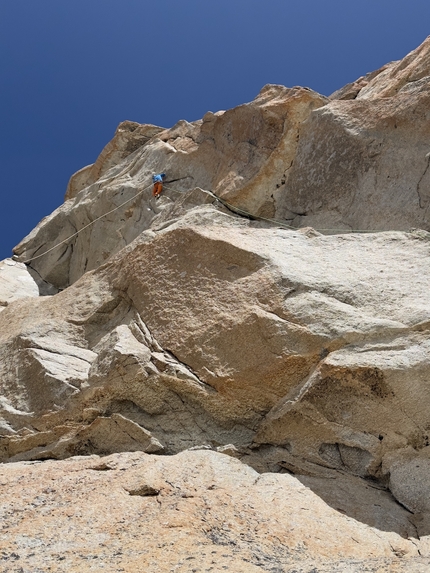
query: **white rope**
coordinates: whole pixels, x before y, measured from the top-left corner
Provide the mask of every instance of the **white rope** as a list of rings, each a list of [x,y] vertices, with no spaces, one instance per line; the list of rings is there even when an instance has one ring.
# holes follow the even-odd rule
[[[131,198],[125,201],[113,209],[103,214],[92,221],[80,229],[76,232],[57,244],[42,253],[27,260],[21,262],[25,264],[28,264],[37,259],[45,255],[54,250],[60,246],[68,242],[73,238],[80,234],[83,231],[95,223],[99,220],[116,211],[122,207],[126,204],[134,200],[146,190],[153,186],[152,184],[145,187]]]
[[[209,191],[219,202],[225,206],[230,210],[240,215],[241,214],[251,218],[257,220],[265,221],[294,231],[298,231],[300,229],[298,227],[294,227],[285,222],[281,220],[268,218],[252,214],[245,210],[229,203],[217,195],[213,191]],[[315,231],[320,232],[347,233],[379,233],[385,231],[377,230],[367,230],[345,229],[329,229],[315,229]],[[174,193],[180,194],[184,193],[170,188]],[[170,187],[164,186],[168,189]]]
[[[98,217],[68,237],[44,252],[29,259],[22,261],[24,264],[28,264],[35,260],[40,258],[64,244],[69,242],[73,238],[77,236],[83,231],[101,219],[116,211],[128,203],[134,200],[146,190],[152,187],[152,183],[144,188],[132,197],[128,199],[116,207]],[[280,220],[268,218],[252,214],[243,209],[229,203],[217,195],[212,191],[209,192],[222,204],[229,209],[233,211],[251,218],[268,222],[292,230],[296,231],[299,229]],[[332,229],[314,229],[318,232],[349,233],[378,233],[383,231],[378,230]],[[164,183],[163,187],[168,189],[173,192],[178,194],[182,194],[185,192],[174,190]]]

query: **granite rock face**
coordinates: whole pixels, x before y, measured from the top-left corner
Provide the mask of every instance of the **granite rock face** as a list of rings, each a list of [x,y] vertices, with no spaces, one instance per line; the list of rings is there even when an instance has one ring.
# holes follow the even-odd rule
[[[282,86],[266,86],[254,101],[225,112],[207,113],[202,120],[192,123],[180,121],[171,129],[163,129],[152,126],[137,126],[128,121],[120,125],[114,138],[105,148],[95,164],[74,175],[69,184],[65,203],[35,228],[14,250],[21,260],[33,259],[31,265],[45,280],[59,288],[65,288],[89,270],[95,269],[113,253],[117,252],[150,227],[160,210],[160,202],[152,198],[151,174],[164,171],[173,183],[165,190],[164,201],[177,200],[182,192],[198,187],[211,191],[256,214],[273,217],[275,210],[275,196],[280,194],[285,183],[286,173],[294,159],[297,145],[299,125],[308,117],[312,110],[325,104],[327,99],[306,88],[286,88]],[[48,250],[105,213],[121,206],[114,214],[99,220],[70,241],[40,258],[33,258]]]
[[[430,235],[425,232],[324,236],[305,229],[301,232],[261,227],[208,205],[194,207],[159,231],[148,230],[97,270],[88,273],[56,296],[23,299],[7,306],[0,315],[3,436],[0,440],[3,461],[21,461],[138,450],[173,454],[199,445],[228,452],[259,471],[287,471],[322,479],[326,471],[342,472],[389,487],[396,498],[413,512],[420,535],[426,535],[427,506],[404,500],[421,498],[427,492],[423,476],[409,483],[403,453],[409,451],[408,463],[421,457],[428,444],[430,402],[428,398],[430,302],[428,298]]]
[[[427,172],[429,39],[401,63],[392,63],[328,99],[307,89],[267,85],[253,102],[225,112],[209,113],[193,124],[182,121],[170,129],[124,121],[95,163],[71,177],[64,204],[35,228],[15,249],[16,256],[0,264],[0,460],[33,480],[30,462],[90,455],[84,462],[49,462],[49,468],[73,467],[91,474],[90,460],[96,455],[155,468],[151,480],[126,487],[127,495],[155,499],[165,489],[158,466],[179,482],[196,478],[190,468],[211,465],[210,475],[231,474],[244,490],[230,507],[261,495],[252,488],[263,481],[276,499],[310,494],[291,474],[314,493],[309,499],[319,524],[311,542],[304,532],[309,520],[282,533],[282,551],[264,546],[268,561],[258,565],[248,551],[238,552],[251,567],[273,571],[273,559],[283,563],[279,571],[293,571],[300,552],[320,571],[362,571],[364,554],[382,571],[418,571],[429,555],[430,511],[428,496],[430,405],[430,235],[426,216],[430,185]],[[236,544],[243,523],[218,512],[210,533],[214,545]],[[195,518],[211,487],[206,477],[194,509],[187,509],[176,528]],[[168,181],[159,200],[152,197],[151,173],[165,170]],[[378,233],[334,233],[334,228],[383,229]],[[257,519],[266,524],[267,494],[264,490]],[[214,526],[216,520],[232,524],[230,537]],[[203,540],[194,530],[185,554]],[[275,521],[261,533],[266,542],[275,532]],[[134,571],[137,556],[131,551],[126,571]],[[316,496],[351,519],[329,512]],[[226,560],[225,567],[239,571],[244,563]],[[321,537],[330,523],[337,532],[333,538]],[[110,469],[110,461],[99,461],[99,469]],[[408,569],[395,559],[408,556]],[[344,556],[333,552],[344,543]],[[320,568],[325,557],[333,568]]]
[[[429,112],[430,38],[400,62],[392,63],[360,79],[352,92],[334,94],[330,100],[308,89],[268,85],[264,88],[254,101],[230,110],[215,113],[209,112],[201,120],[191,123],[180,121],[171,129],[126,122],[120,125],[112,141],[107,145],[94,165],[86,167],[71,178],[66,195],[67,201],[14,249],[21,261],[33,259],[32,265],[42,278],[58,288],[65,288],[88,270],[94,269],[149,228],[160,210],[158,203],[151,198],[151,173],[165,171],[172,183],[164,198],[176,200],[181,192],[197,187],[210,191],[252,215],[275,218],[294,227],[309,226],[330,232],[357,230],[409,230],[412,226],[430,230]],[[115,216],[102,218],[68,242],[41,258],[32,259],[119,205]]]
[[[68,185],[65,196],[65,200],[72,199],[82,190],[101,178],[109,169],[117,165],[135,151],[143,146],[153,137],[162,131],[163,128],[147,124],[142,125],[135,122],[125,121],[119,125],[113,138],[105,147],[94,164],[84,167],[72,176]]]
[[[396,531],[381,530],[374,526],[354,521],[331,506],[292,476],[266,473],[262,475],[228,456],[208,451],[187,451],[172,457],[151,456],[141,452],[47,462],[43,464],[10,464],[0,467],[0,480],[8,494],[0,494],[2,525],[0,532],[2,565],[13,572],[17,566],[29,571],[85,571],[100,570],[155,573],[205,571],[259,572],[264,571],[291,573],[298,571],[318,571],[322,573],[360,573],[366,569],[386,573],[424,573],[428,564],[423,541],[405,538]],[[381,493],[364,485],[354,487],[356,503],[377,503],[381,516],[389,513],[389,505]],[[408,529],[406,510],[399,510],[397,518]]]
[[[38,286],[26,266],[11,259],[6,259],[0,262],[0,311],[9,304],[15,300],[28,297],[38,297],[40,293]]]
[[[301,126],[297,151],[277,212],[277,217],[287,219],[294,226],[308,225],[333,232],[344,230],[407,230],[413,226],[430,230],[430,146],[430,37],[423,44],[400,62],[395,62],[364,79],[358,82],[362,86],[353,96],[350,92],[335,94],[329,104],[314,111]]]

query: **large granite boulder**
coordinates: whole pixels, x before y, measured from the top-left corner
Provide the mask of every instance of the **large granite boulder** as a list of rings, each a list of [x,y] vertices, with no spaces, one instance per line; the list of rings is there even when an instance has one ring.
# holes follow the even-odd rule
[[[234,443],[239,458],[264,471],[287,467],[296,474],[303,471],[302,459],[316,467],[334,469],[389,485],[391,466],[383,466],[384,458],[409,446],[416,455],[427,446],[430,404],[428,396],[430,302],[428,260],[430,235],[425,232],[324,236],[308,230],[302,232],[260,227],[208,204],[186,210],[182,198],[183,215],[163,222],[159,231],[148,230],[96,271],[90,272],[56,296],[16,301],[0,313],[0,341],[2,389],[2,459],[12,461],[131,450],[176,452],[203,444],[217,449]]]
[[[0,262],[0,311],[9,304],[14,301],[22,298],[31,297],[38,297],[40,293],[38,285],[25,265],[17,262],[11,259],[6,259]]]

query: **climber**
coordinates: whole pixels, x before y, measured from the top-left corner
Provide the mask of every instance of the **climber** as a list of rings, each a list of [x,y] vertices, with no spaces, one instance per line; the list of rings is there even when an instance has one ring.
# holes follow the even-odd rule
[[[158,198],[161,193],[163,189],[163,180],[166,176],[165,173],[159,173],[161,174],[156,174],[152,176],[153,181],[154,185],[153,190],[153,197]]]

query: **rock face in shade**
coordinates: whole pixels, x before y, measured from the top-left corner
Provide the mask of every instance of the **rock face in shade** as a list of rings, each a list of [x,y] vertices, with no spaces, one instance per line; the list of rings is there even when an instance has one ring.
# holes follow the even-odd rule
[[[27,479],[43,479],[43,466],[62,473],[72,466],[85,476],[114,462],[153,468],[157,479],[124,488],[127,493],[156,502],[146,518],[160,521],[146,532],[153,542],[165,533],[158,512],[176,502],[159,497],[170,482],[169,497],[196,478],[195,464],[213,476],[225,471],[242,489],[231,494],[231,509],[217,511],[210,528],[192,532],[185,526],[201,515],[214,482],[205,477],[176,526],[184,532],[183,551],[188,557],[198,544],[241,546],[222,563],[231,571],[261,567],[274,572],[274,561],[292,573],[300,560],[320,571],[362,571],[364,566],[380,571],[426,571],[429,556],[430,510],[428,498],[430,383],[430,235],[427,222],[430,185],[428,165],[429,39],[416,52],[361,79],[328,99],[307,89],[267,85],[253,102],[225,112],[209,113],[193,124],[182,121],[170,129],[124,122],[96,162],[71,177],[65,203],[36,227],[16,248],[16,259],[0,262],[0,461],[14,463],[3,471]],[[274,510],[267,500],[293,498],[283,512],[297,516],[296,502],[314,507],[315,530],[306,537],[304,530],[311,525],[302,512],[289,533],[286,521],[270,522],[248,551],[237,541],[249,518],[265,524]],[[91,459],[29,467],[22,462],[114,455],[91,470]],[[151,198],[151,173],[165,171],[168,181],[160,199]],[[227,512],[258,499],[258,511],[245,518]],[[383,229],[380,233],[334,233],[334,229]],[[126,572],[136,567],[137,550],[129,548]],[[135,510],[125,507],[118,512],[119,521]],[[256,491],[254,485],[265,482],[269,490]],[[169,483],[159,479],[162,466]],[[205,453],[187,451],[205,447]]]

